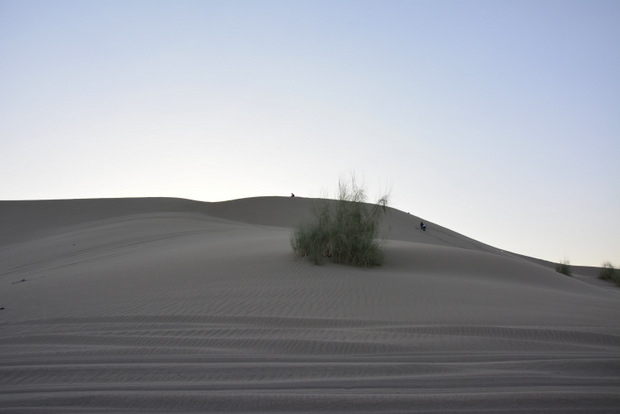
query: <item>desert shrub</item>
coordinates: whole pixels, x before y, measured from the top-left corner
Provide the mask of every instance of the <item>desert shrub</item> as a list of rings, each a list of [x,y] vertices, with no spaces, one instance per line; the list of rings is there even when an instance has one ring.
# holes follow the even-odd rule
[[[330,241],[331,223],[330,210],[327,204],[325,204],[315,211],[315,221],[311,223],[304,223],[293,231],[291,238],[291,243],[293,250],[301,256],[305,256],[315,264],[321,264],[324,256],[328,255],[328,248]]]
[[[608,280],[613,282],[619,286],[620,286],[620,270],[614,268],[610,262],[604,262],[603,266],[599,272],[599,278],[604,280]]]
[[[291,244],[295,253],[307,258],[316,264],[322,264],[325,257],[330,257],[334,262],[366,267],[383,264],[383,246],[377,238],[381,219],[387,210],[388,196],[382,196],[375,205],[366,203],[365,191],[357,185],[353,177],[350,184],[340,182],[338,200],[330,203],[326,201],[315,210],[314,220],[303,224],[294,230],[291,236]]]
[[[565,259],[556,265],[556,271],[565,275],[570,276],[571,276],[571,268],[569,264],[569,260]]]

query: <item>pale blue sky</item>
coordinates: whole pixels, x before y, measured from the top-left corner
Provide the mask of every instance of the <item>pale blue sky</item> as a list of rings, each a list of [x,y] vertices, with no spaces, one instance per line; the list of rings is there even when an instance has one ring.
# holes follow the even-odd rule
[[[620,2],[616,1],[142,1],[0,1],[0,199],[34,199],[165,196],[211,201],[269,195],[321,196],[335,190],[338,179],[354,171],[373,195],[391,187],[393,206],[500,248],[554,261],[567,258],[574,264],[600,265],[605,259],[620,266]]]

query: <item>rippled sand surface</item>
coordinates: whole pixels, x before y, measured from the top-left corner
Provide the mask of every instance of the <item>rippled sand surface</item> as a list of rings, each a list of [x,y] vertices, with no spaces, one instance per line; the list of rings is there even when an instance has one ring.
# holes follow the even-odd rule
[[[386,265],[368,270],[327,263],[319,267],[293,256],[289,243],[290,227],[309,216],[314,200],[268,197],[219,203],[203,203],[172,199],[144,199],[0,202],[0,359],[0,413],[142,412],[507,412],[511,413],[618,412],[620,408],[620,293],[611,285],[560,275],[546,265],[497,250],[430,223],[426,234],[416,228],[419,218],[393,210],[386,222]]]

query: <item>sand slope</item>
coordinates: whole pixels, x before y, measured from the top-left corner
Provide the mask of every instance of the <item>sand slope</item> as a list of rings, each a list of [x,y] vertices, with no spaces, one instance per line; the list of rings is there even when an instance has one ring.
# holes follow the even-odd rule
[[[416,229],[420,218],[392,209],[383,229],[388,240],[385,267],[360,269],[331,264],[317,267],[292,255],[289,242],[290,227],[310,216],[315,199],[266,197],[207,204],[181,199],[143,199],[0,202],[0,318],[0,412],[514,412],[618,412],[620,408],[620,294],[613,286],[592,284],[558,274],[549,267],[485,245],[430,223],[428,233]]]

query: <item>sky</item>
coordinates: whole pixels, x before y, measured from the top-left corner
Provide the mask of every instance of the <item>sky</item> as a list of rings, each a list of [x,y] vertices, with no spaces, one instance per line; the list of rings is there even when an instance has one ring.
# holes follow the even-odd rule
[[[499,248],[556,262],[568,259],[571,264],[600,266],[605,260],[620,267],[620,2],[612,0],[416,1],[301,1],[190,1],[124,0],[118,1],[0,0],[0,200],[130,197],[178,197],[204,201],[218,201],[258,196],[334,197],[339,180],[355,174],[372,199],[390,191],[390,205]]]

